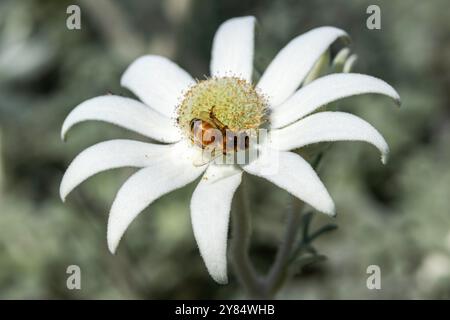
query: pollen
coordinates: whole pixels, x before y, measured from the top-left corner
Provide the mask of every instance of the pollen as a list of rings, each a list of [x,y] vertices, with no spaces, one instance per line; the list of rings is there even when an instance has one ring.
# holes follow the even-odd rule
[[[202,114],[209,114],[214,113],[214,117],[222,123],[229,129],[236,132],[259,128],[266,121],[267,100],[254,86],[245,80],[235,77],[214,77],[208,79],[199,81],[186,92],[181,103],[178,107],[177,111],[178,115],[177,121],[182,131],[189,135],[191,131],[190,123],[193,119],[200,118]]]

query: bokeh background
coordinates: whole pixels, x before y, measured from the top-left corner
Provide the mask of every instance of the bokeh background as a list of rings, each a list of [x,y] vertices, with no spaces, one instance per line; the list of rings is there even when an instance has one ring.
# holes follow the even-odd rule
[[[203,0],[127,1],[109,0],[61,1],[1,0],[0,5],[0,298],[98,299],[135,298],[243,298],[243,292],[232,274],[228,286],[217,285],[208,275],[196,247],[190,223],[188,205],[195,183],[157,200],[131,225],[114,257],[107,251],[106,240],[107,212],[116,192],[133,170],[124,169],[103,173],[89,180],[73,192],[63,205],[58,196],[59,183],[66,167],[77,153],[96,142],[113,138],[145,138],[104,123],[85,123],[72,130],[66,143],[60,142],[59,133],[62,122],[71,109],[84,100],[109,92],[131,96],[130,92],[119,86],[120,75],[134,58],[149,53],[167,55],[199,79],[208,73],[211,43],[215,30],[222,21],[232,16],[255,15],[258,19],[255,65],[262,71],[281,47],[295,36],[317,26],[331,25],[346,29],[352,38],[351,50],[360,57],[353,70],[383,78],[400,92],[403,104],[399,110],[389,99],[377,96],[358,97],[342,100],[334,107],[353,112],[373,124],[384,135],[392,150],[390,162],[384,167],[375,148],[363,143],[334,143],[327,151],[320,167],[320,174],[334,199],[339,213],[336,220],[316,215],[313,227],[332,222],[339,224],[339,229],[321,237],[314,245],[328,260],[307,266],[280,291],[278,298],[297,299],[407,299],[450,298],[450,21],[445,13],[450,9],[448,1],[333,1]],[[249,178],[254,223],[251,256],[262,273],[272,261],[283,232],[288,197],[287,193],[259,179]],[[71,31],[66,28],[66,7],[78,3],[82,13],[82,29]],[[73,264],[79,265],[82,272],[82,290],[68,290],[66,268]],[[382,290],[368,290],[366,268],[373,264],[381,266]],[[368,30],[366,9],[372,3],[381,7],[381,30]]]

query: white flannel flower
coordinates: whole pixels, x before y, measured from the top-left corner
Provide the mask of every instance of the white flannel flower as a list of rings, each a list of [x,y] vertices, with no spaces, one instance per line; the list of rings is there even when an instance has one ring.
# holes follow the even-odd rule
[[[63,200],[80,183],[97,173],[118,167],[134,167],[141,168],[124,183],[118,192],[110,210],[107,232],[107,240],[110,251],[114,253],[122,236],[135,217],[156,199],[195,180],[203,174],[192,196],[190,207],[193,230],[200,251],[210,275],[219,283],[227,283],[227,243],[230,209],[233,196],[241,181],[243,171],[265,178],[320,211],[331,216],[335,215],[335,206],[327,190],[309,163],[297,154],[290,151],[313,143],[342,140],[365,141],[379,148],[384,163],[388,154],[388,145],[377,130],[359,117],[343,112],[316,112],[321,106],[345,97],[369,93],[383,94],[399,102],[399,96],[393,88],[383,81],[367,75],[346,73],[323,76],[301,87],[303,82],[318,60],[334,41],[348,34],[334,27],[321,27],[294,38],[274,58],[256,85],[252,85],[255,17],[242,17],[231,19],[222,24],[214,37],[210,69],[212,78],[197,82],[184,70],[164,57],[150,55],[139,58],[131,64],[122,77],[121,84],[132,91],[142,102],[126,97],[110,95],[93,98],[78,105],[65,119],[62,129],[62,138],[74,124],[89,120],[105,121],[139,133],[162,143],[157,144],[126,140],[112,140],[96,144],[81,152],[72,162],[65,173],[60,186],[60,195]],[[196,115],[213,113],[217,121],[234,130],[265,127],[269,130],[267,146],[257,159],[246,165],[206,163],[200,165],[195,161],[203,150],[192,141],[189,130]],[[274,172],[264,171],[264,163],[278,162],[278,169]]]

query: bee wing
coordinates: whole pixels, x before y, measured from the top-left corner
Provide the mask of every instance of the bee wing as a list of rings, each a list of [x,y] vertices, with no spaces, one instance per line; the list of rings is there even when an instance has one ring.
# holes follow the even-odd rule
[[[203,149],[203,152],[199,153],[194,159],[193,161],[193,165],[197,167],[202,166],[208,163],[221,156],[222,156],[222,153],[217,151],[219,150],[214,146],[208,146]]]

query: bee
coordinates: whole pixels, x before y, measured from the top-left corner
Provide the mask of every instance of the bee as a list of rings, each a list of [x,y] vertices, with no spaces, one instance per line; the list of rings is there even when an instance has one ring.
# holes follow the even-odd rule
[[[203,111],[198,118],[192,119],[190,123],[191,135],[191,139],[197,146],[207,150],[212,151],[213,159],[221,155],[226,155],[231,152],[235,152],[248,149],[249,145],[249,137],[245,131],[235,133],[231,130],[217,118],[214,112],[214,105],[209,112]]]

